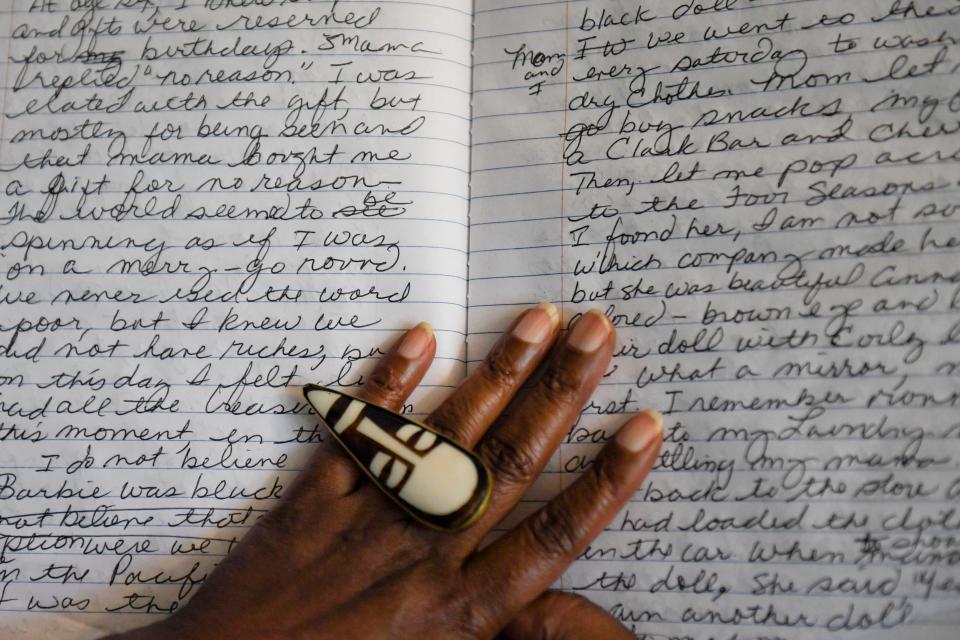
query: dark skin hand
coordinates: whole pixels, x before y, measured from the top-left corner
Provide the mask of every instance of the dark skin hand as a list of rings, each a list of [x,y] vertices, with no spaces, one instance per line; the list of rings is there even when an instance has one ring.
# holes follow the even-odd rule
[[[561,338],[558,313],[548,304],[522,312],[493,347],[483,364],[424,421],[434,429],[474,450],[493,471],[494,489],[488,510],[475,525],[455,533],[435,531],[412,520],[377,489],[334,442],[326,441],[280,505],[255,525],[234,552],[218,566],[192,600],[171,617],[153,625],[116,636],[112,640],[194,640],[459,639],[624,640],[635,636],[605,611],[579,596],[547,590],[630,498],[653,466],[662,440],[661,418],[656,412],[643,412],[626,423],[579,479],[548,504],[486,547],[479,548],[488,533],[515,505],[552,456],[607,369],[614,346],[614,329],[602,314],[590,311]],[[397,411],[422,379],[433,358],[437,344],[428,325],[422,324],[407,332],[380,362],[357,396]]]

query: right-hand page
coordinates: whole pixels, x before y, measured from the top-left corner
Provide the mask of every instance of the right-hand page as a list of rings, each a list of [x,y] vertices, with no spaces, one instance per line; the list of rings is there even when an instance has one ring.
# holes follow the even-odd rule
[[[606,607],[643,637],[731,640],[840,638],[955,639],[960,603],[960,13],[959,1],[710,0],[701,2],[481,1],[476,2],[468,358],[476,361],[517,308],[546,299],[562,304],[565,320],[593,306],[603,308],[619,330],[619,343],[610,373],[518,516],[530,512],[583,469],[626,414],[651,405],[664,411],[667,442],[655,473],[630,504],[564,577],[560,587],[577,590]]]

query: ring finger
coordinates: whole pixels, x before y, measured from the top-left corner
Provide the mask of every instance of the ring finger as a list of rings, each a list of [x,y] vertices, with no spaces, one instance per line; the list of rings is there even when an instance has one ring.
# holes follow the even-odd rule
[[[431,427],[470,449],[476,443],[500,414],[548,353],[559,331],[560,317],[555,305],[543,303],[527,310],[517,317],[495,344],[481,364],[426,420]]]

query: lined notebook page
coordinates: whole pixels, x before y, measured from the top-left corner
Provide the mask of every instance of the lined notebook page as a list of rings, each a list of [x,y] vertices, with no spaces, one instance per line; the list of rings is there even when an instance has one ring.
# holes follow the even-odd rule
[[[0,222],[0,354],[0,637],[91,637],[155,620],[189,598],[212,567],[283,492],[323,433],[299,393],[305,382],[355,385],[399,332],[428,317],[437,329],[438,359],[412,409],[419,414],[464,374],[471,5],[466,1],[257,3],[217,0],[72,2],[13,0],[3,10],[2,218]]]
[[[887,1],[545,2],[499,0],[476,4],[470,283],[469,360],[481,358],[498,328],[522,306],[544,299],[559,301],[568,320],[592,306],[603,307],[619,329],[620,343],[610,372],[520,514],[529,513],[583,470],[626,414],[653,405],[666,413],[666,446],[652,478],[560,582],[600,603],[644,638],[734,639],[954,638],[960,621],[960,510],[960,366],[960,199],[960,74],[960,3]]]

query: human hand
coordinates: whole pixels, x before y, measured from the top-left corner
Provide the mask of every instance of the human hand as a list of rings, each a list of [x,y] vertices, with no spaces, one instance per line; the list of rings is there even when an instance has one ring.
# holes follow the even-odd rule
[[[632,634],[604,610],[578,596],[546,590],[628,500],[654,464],[662,439],[661,419],[656,412],[643,412],[625,424],[578,480],[547,505],[484,548],[479,548],[488,533],[515,505],[552,456],[604,374],[614,347],[614,328],[598,311],[584,314],[552,350],[559,333],[559,316],[553,305],[540,305],[521,314],[493,347],[483,364],[424,421],[432,428],[478,453],[493,472],[493,491],[488,509],[474,526],[455,533],[435,531],[413,521],[376,488],[332,439],[324,444],[281,504],[253,527],[236,550],[221,563],[190,602],[171,617],[152,626],[116,636],[114,640],[296,640],[418,638],[481,639],[494,638],[561,640],[633,638]],[[356,396],[396,412],[424,376],[437,347],[428,324],[410,330],[382,359]]]

